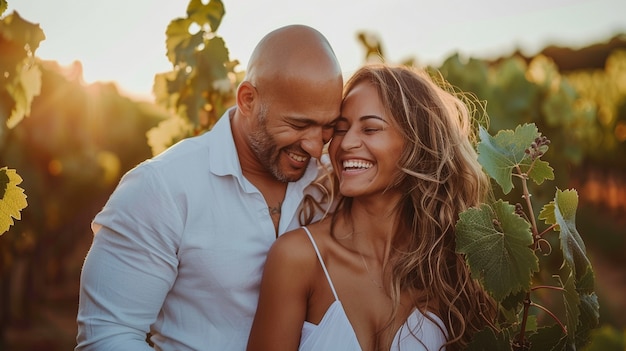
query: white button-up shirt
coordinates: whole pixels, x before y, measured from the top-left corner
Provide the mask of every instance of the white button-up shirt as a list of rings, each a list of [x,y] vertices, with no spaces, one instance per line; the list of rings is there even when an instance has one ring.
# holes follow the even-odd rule
[[[82,270],[78,318],[77,350],[151,350],[145,340],[149,330],[156,350],[245,350],[257,303],[259,286],[266,254],[275,239],[275,229],[263,196],[243,175],[234,144],[227,111],[210,132],[197,137],[185,139],[158,156],[139,165],[125,175],[103,209],[94,219],[94,239]],[[313,158],[306,173],[298,182],[289,183],[283,204],[279,233],[298,227],[298,210],[305,188],[318,175]]]

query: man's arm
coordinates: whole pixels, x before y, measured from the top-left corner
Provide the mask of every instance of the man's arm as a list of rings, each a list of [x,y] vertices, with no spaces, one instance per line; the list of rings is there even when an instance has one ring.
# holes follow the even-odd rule
[[[93,226],[96,231],[92,246],[85,260],[81,276],[78,322],[77,350],[153,350],[146,342],[146,333],[155,321],[167,294],[176,278],[177,259],[176,254],[177,241],[175,231],[178,216],[172,213],[172,203],[164,186],[150,171],[143,168],[126,175],[110,199],[102,213],[95,219],[105,224]]]

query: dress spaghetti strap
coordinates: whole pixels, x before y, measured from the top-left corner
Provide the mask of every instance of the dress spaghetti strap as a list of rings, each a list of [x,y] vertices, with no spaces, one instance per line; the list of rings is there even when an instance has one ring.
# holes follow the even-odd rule
[[[320,263],[322,267],[327,279],[333,294],[335,298],[335,300],[339,300],[335,289],[327,269],[320,253],[315,241],[312,236],[310,232],[306,226],[302,227],[306,232],[314,248]]]

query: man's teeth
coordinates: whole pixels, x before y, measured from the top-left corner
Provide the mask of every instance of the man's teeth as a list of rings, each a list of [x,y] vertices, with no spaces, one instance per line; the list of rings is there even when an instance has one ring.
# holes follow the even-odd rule
[[[290,157],[295,160],[299,162],[305,162],[307,159],[307,157],[298,155],[291,153],[289,153],[289,157]]]
[[[343,168],[346,169],[350,169],[354,168],[361,169],[368,169],[372,167],[373,165],[372,163],[364,161],[357,161],[352,160],[348,161],[344,161],[343,164]]]

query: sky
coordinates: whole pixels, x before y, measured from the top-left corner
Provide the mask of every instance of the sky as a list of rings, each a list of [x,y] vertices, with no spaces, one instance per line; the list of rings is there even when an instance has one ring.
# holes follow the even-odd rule
[[[239,70],[244,70],[249,56],[257,42],[268,32],[283,25],[298,23],[309,25],[323,33],[333,46],[346,77],[364,63],[364,49],[356,38],[357,31],[364,31],[380,37],[387,62],[399,62],[412,57],[420,64],[438,65],[455,53],[467,58],[491,59],[509,55],[518,49],[531,56],[550,44],[577,48],[607,40],[618,33],[626,33],[626,1],[622,0],[402,0],[223,0],[226,13],[217,32],[225,41],[230,53],[230,58],[240,60]],[[152,100],[153,75],[173,69],[166,57],[165,30],[171,20],[185,16],[188,0],[8,0],[8,8],[4,15],[17,11],[25,20],[39,24],[46,36],[35,54],[42,59],[58,61],[61,65],[69,65],[76,61],[82,62],[84,82],[114,81],[122,92],[140,99]]]

